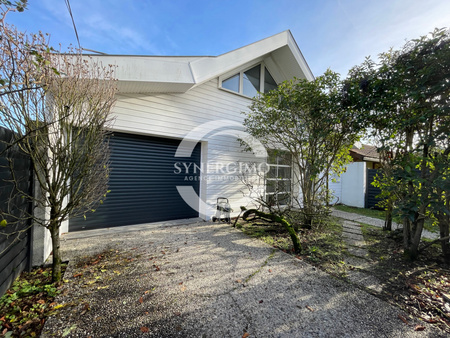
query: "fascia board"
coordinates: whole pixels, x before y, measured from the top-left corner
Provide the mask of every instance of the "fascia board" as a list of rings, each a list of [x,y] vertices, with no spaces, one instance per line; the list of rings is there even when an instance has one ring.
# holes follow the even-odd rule
[[[222,75],[259,59],[270,57],[270,54],[287,46],[291,54],[290,59],[297,64],[306,79],[314,81],[314,77],[294,38],[289,30],[278,34],[216,57],[200,58],[190,62],[191,69],[195,80],[196,86],[209,80]],[[287,74],[283,73],[282,65],[278,65],[277,70],[279,73],[278,78],[283,77],[283,80],[288,79]],[[272,60],[272,65],[277,64],[276,60]]]
[[[303,72],[305,76],[306,79],[310,81],[314,80],[314,76],[305,59],[301,51],[292,35],[290,31],[287,31],[289,36],[288,39],[288,45],[292,53]]]
[[[265,55],[269,54],[273,51],[287,45],[288,31],[286,31],[270,37],[221,55],[216,57],[198,59],[190,63],[192,71],[196,84],[199,84],[219,76]]]
[[[126,81],[156,83],[175,83],[191,85],[195,84],[195,82],[188,61],[180,61],[168,60],[163,57],[147,57],[125,56],[91,56],[91,58],[104,64],[109,64],[116,66],[115,77],[120,81]]]

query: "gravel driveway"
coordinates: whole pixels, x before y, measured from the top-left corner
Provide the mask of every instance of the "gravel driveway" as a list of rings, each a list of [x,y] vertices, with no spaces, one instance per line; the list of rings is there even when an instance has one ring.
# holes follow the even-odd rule
[[[428,325],[424,331],[414,331],[415,326],[422,323],[412,320],[398,308],[329,275],[304,262],[253,239],[227,225],[199,222],[184,224],[175,221],[175,225],[146,225],[70,233],[62,236],[63,256],[70,261],[65,277],[66,281],[63,294],[57,299],[59,314],[48,319],[42,337],[140,337],[144,336],[165,337],[436,337],[440,334]]]

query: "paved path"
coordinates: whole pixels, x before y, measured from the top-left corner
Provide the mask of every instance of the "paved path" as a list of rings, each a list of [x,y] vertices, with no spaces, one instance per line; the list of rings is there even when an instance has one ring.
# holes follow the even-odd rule
[[[348,255],[343,259],[349,268],[347,273],[349,280],[353,283],[372,290],[376,292],[382,292],[383,286],[379,280],[372,274],[366,272],[370,269],[371,265],[376,263],[370,260],[366,247],[365,241],[361,229],[361,225],[352,221],[345,220],[343,223],[343,238],[345,243],[346,243]]]
[[[354,222],[367,224],[378,227],[384,227],[384,220],[382,220],[375,218],[364,216],[354,213],[346,212],[337,210],[333,210],[331,215],[347,220],[349,220]],[[435,239],[439,238],[439,234],[431,232],[423,228],[422,238]],[[392,222],[392,229],[394,230],[402,227],[398,223]]]
[[[249,338],[258,337],[436,337],[439,333],[428,324],[423,332],[414,332],[414,326],[420,322],[410,318],[399,309],[352,285],[327,274],[306,263],[247,236],[228,225],[199,222],[191,224],[128,227],[126,232],[115,231],[71,233],[62,236],[63,256],[71,261],[65,275],[65,291],[57,300],[60,313],[47,322],[42,337],[70,337],[139,337],[143,336],[166,337],[243,337],[246,332]],[[84,275],[80,275],[76,262],[86,255],[98,254],[106,249],[112,254],[108,264],[101,261],[85,268]],[[348,231],[347,238],[357,244],[361,241],[359,232]],[[410,321],[408,325],[399,319],[399,314]],[[358,229],[350,221],[347,229]]]

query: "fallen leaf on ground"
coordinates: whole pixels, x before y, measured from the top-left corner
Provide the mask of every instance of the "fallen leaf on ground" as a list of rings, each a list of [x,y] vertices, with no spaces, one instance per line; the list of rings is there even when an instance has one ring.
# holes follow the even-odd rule
[[[314,312],[314,309],[310,307],[307,305],[305,307],[312,312]]]
[[[421,331],[425,330],[425,327],[421,325],[416,325],[414,329],[416,331]]]
[[[239,279],[235,281],[237,282],[235,283],[239,283],[243,282]]]
[[[140,297],[139,301],[142,305],[143,301],[143,299],[144,298]]]
[[[398,314],[398,318],[402,320],[404,323],[408,325],[409,324],[406,318],[405,319],[402,315]]]
[[[242,337],[242,338],[246,338],[250,336],[249,333],[245,332]]]
[[[263,303],[263,300],[260,300],[259,303]]]
[[[140,328],[141,332],[145,333],[149,332],[149,328],[147,327],[142,327]]]
[[[74,274],[73,277],[79,277],[84,275],[81,273],[77,273],[79,274]]]
[[[184,286],[180,286],[182,287],[180,288],[183,293],[186,289],[187,288],[183,285]]]

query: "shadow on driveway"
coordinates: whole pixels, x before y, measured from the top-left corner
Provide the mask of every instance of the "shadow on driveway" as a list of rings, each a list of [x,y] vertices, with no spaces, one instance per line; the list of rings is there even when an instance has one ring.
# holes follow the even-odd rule
[[[92,236],[88,232],[63,235],[62,249],[64,257],[71,260],[65,276],[68,281],[63,294],[58,299],[59,314],[49,319],[43,331],[43,337],[65,336],[70,337],[137,337],[146,336],[169,337],[242,337],[246,332],[253,337],[437,337],[440,333],[428,325],[422,333],[413,330],[417,324],[398,308],[294,258],[240,232],[227,225],[198,222],[192,224],[143,228],[134,231]],[[82,256],[109,252],[102,260],[91,265],[76,265]],[[408,320],[409,324],[403,322],[398,315]]]

